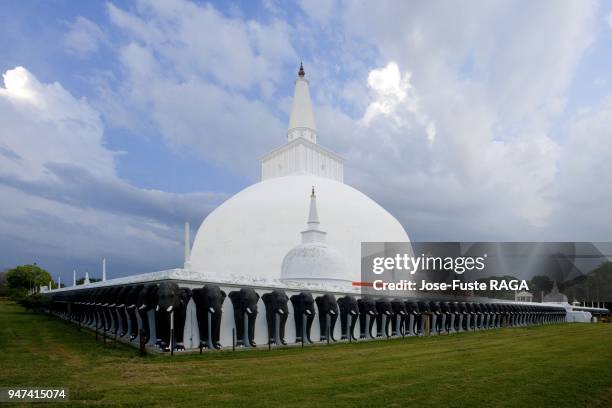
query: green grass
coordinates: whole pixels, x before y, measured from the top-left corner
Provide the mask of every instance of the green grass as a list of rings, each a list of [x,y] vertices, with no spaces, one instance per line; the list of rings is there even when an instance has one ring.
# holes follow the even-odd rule
[[[541,327],[506,329],[429,338],[416,338],[285,349],[196,354],[175,356],[155,355],[139,358],[135,349],[122,345],[105,345],[91,334],[55,318],[29,312],[11,302],[0,300],[0,386],[69,387],[72,404],[92,404],[100,406],[317,406],[432,406],[559,407],[612,406],[612,324],[567,324]]]

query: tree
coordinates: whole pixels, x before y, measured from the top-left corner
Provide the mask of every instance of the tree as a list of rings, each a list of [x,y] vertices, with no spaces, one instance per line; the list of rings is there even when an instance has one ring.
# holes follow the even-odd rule
[[[21,265],[8,270],[6,273],[6,281],[9,288],[13,293],[24,293],[32,288],[36,288],[42,285],[47,285],[52,282],[51,275],[45,270],[35,264]]]
[[[0,272],[0,296],[6,296],[10,293],[9,292],[8,284],[6,280],[6,271],[2,271],[4,272]]]
[[[85,278],[83,277],[76,279],[76,284],[79,285],[85,284],[84,283]],[[92,283],[97,282],[102,280],[99,278],[90,278],[90,283]]]
[[[552,290],[553,285],[553,281],[547,276],[542,275],[538,275],[533,277],[529,283],[529,288],[534,297],[534,300],[542,301],[542,293],[547,294]]]

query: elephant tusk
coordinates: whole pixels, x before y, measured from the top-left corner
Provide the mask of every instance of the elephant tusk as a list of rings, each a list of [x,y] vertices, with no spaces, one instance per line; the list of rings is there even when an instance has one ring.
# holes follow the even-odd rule
[[[306,314],[311,315],[312,313],[312,311],[308,309],[305,311]]]
[[[212,307],[208,307],[210,308],[208,309],[211,314],[214,314],[215,313],[215,309],[211,306]]]
[[[138,306],[138,310],[142,310],[146,308],[146,305],[144,304],[142,305],[139,307]]]
[[[248,314],[252,314],[252,311],[249,306],[248,308],[247,306],[246,311]]]
[[[125,307],[125,304],[120,304],[122,305],[116,306],[119,308]]]
[[[278,309],[278,313],[282,315],[283,313],[284,315],[284,311],[282,309]]]
[[[157,311],[159,311],[159,305],[157,305],[155,309]]]
[[[169,306],[166,310],[166,312],[171,312],[173,310],[173,306]]]
[[[329,314],[330,312],[330,315],[336,315],[336,312],[334,310],[330,310]]]

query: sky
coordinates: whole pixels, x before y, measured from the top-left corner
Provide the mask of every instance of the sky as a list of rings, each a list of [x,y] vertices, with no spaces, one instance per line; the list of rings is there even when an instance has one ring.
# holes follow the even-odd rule
[[[0,26],[0,269],[34,261],[68,283],[73,273],[100,276],[102,257],[107,259],[109,278],[182,266],[183,223],[189,221],[194,232],[207,214],[229,197],[260,179],[259,157],[285,142],[295,74],[302,60],[309,79],[320,144],[345,157],[345,182],[361,190],[394,214],[414,241],[612,241],[612,3],[585,1],[407,1],[197,2],[178,0],[83,2],[60,0],[3,1]]]

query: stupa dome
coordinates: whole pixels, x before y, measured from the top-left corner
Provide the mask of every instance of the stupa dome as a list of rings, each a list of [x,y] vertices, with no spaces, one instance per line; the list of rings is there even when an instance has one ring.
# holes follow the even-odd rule
[[[191,268],[219,277],[238,276],[249,276],[266,279],[280,279],[282,262],[287,253],[302,241],[298,232],[303,231],[309,207],[307,196],[313,185],[317,193],[318,214],[324,223],[328,245],[336,250],[346,265],[347,277],[355,281],[360,280],[361,242],[402,242],[410,240],[401,224],[381,206],[361,192],[343,183],[327,178],[304,174],[299,174],[268,179],[248,187],[227,200],[208,215],[199,228],[191,252]]]

